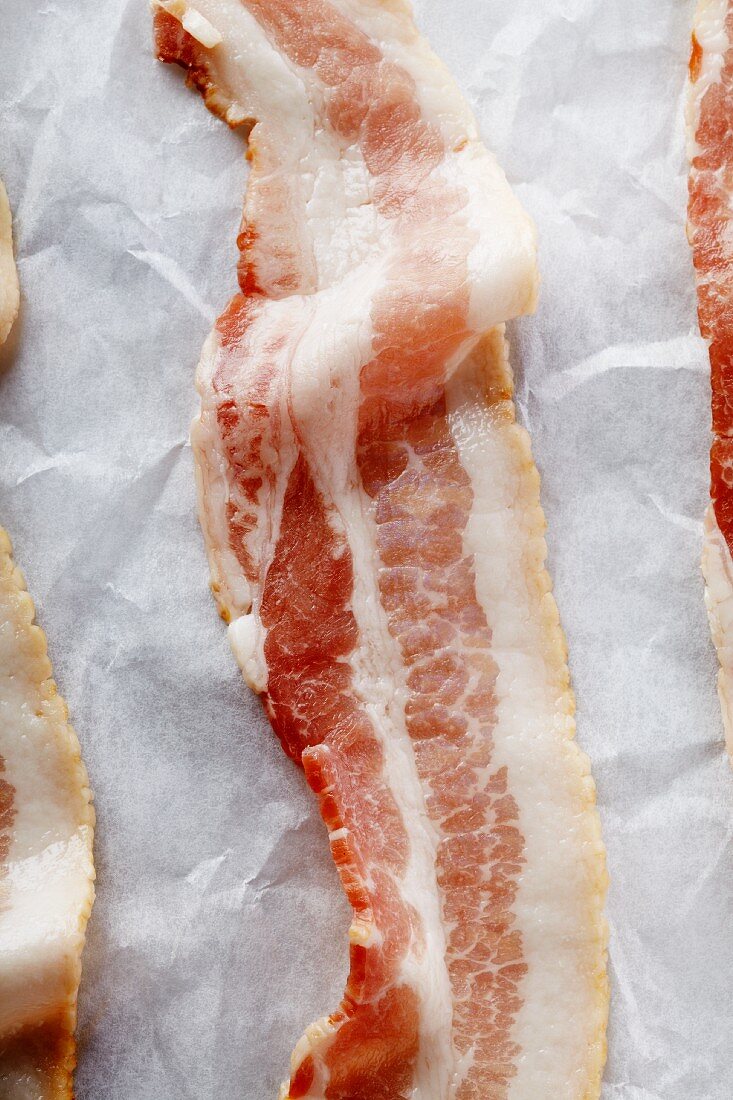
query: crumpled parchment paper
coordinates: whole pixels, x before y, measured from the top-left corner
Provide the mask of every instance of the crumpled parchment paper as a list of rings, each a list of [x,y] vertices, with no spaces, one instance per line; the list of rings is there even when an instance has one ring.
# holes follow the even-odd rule
[[[98,895],[89,930],[80,1000],[78,1100],[260,1100],[274,1096],[302,1027],[338,1003],[345,975],[347,910],[330,863],[323,827],[298,770],[285,758],[237,671],[207,588],[207,570],[196,518],[188,424],[197,407],[192,376],[204,336],[235,286],[235,238],[246,171],[242,140],[210,116],[176,71],[153,60],[149,14],[144,0],[4,0],[0,49],[0,165],[15,213],[23,314],[0,374],[0,521],[10,530],[49,638],[57,678],[70,706],[96,794]],[[612,882],[610,894],[612,1013],[604,1100],[729,1100],[733,1093],[733,848],[733,781],[725,756],[698,562],[707,482],[708,364],[696,327],[693,279],[684,230],[686,187],[681,107],[693,0],[419,0],[418,20],[473,102],[484,133],[539,227],[543,284],[538,314],[512,327],[520,416],[531,431],[543,482],[550,556],[578,700],[578,736],[594,765]]]

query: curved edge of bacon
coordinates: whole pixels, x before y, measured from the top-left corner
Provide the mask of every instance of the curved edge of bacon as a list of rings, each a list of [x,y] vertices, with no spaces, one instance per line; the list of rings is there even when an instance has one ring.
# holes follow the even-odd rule
[[[505,341],[495,325],[534,307],[536,280],[533,229],[481,139],[460,91],[419,35],[403,0],[159,0],[155,19],[157,56],[180,65],[216,115],[250,130],[250,173],[239,245],[240,288],[207,341],[196,377],[203,408],[193,430],[201,514],[214,591],[245,679],[260,695],[284,750],[304,768],[329,832],[332,853],[352,909],[349,982],[339,1010],[307,1028],[294,1053],[284,1100],[595,1100],[600,1091],[607,1015],[605,861],[589,763],[574,741],[574,709],[559,618],[545,567],[544,519],[527,435],[515,423]]]
[[[733,126],[733,4],[728,0],[701,0],[696,10],[692,38],[686,111],[688,156],[690,163],[687,237],[691,244],[698,291],[698,312],[701,332],[709,347],[712,390],[711,503],[705,515],[702,566],[706,584],[705,597],[713,640],[719,660],[718,688],[728,750],[733,759],[733,509],[733,223],[730,210],[733,193],[733,150],[730,137]]]
[[[52,676],[45,635],[34,622],[35,612],[22,575],[12,560],[10,539],[0,528],[0,1095],[7,1100],[72,1100],[75,1063],[76,1006],[86,925],[94,900],[92,847],[95,818],[86,770],[81,759],[79,743]]]
[[[476,1099],[510,1097],[598,1100],[606,1061],[610,989],[607,971],[608,925],[605,915],[608,876],[594,781],[589,758],[576,742],[575,703],[567,660],[567,644],[547,567],[546,520],[540,499],[540,476],[534,460],[529,433],[517,423],[509,348],[503,324],[490,331],[456,372],[451,387],[454,404],[468,397],[472,405],[485,404],[486,423],[495,447],[502,452],[512,473],[507,495],[522,520],[523,543],[519,553],[529,612],[541,632],[542,658],[551,689],[560,737],[552,747],[569,779],[571,811],[576,827],[575,841],[584,878],[584,912],[579,923],[583,941],[563,945],[572,967],[563,966],[570,991],[565,1006],[576,1005],[582,1036],[575,1073],[556,1077],[538,1074],[529,1085],[522,1081],[515,1093],[511,1088],[511,1074],[504,1081],[498,1074],[492,1091],[479,1094]],[[338,833],[343,823],[333,817],[333,807],[319,773],[306,765],[307,780],[319,798],[321,814],[330,834],[332,855],[355,916],[350,935],[352,951],[345,1001],[337,1012],[317,1020],[307,1028],[292,1052],[290,1079],[282,1084],[277,1100],[297,1100],[330,1094],[313,1088],[313,1067],[323,1062],[343,1023],[353,989],[358,982],[362,966],[358,946],[364,931],[364,913],[355,898],[353,868]],[[199,418],[194,422],[193,437],[199,475],[199,512],[205,533],[211,510],[210,483],[203,471],[211,464]],[[407,1020],[396,1014],[393,1031],[380,1038],[394,1050],[395,1059],[403,1059],[410,1032]],[[246,680],[253,688],[253,661],[233,638],[231,644]],[[225,621],[231,623],[234,611],[216,584],[213,589]],[[209,552],[213,578],[217,578],[218,556]],[[433,1094],[417,1093],[419,1100],[433,1100]],[[542,1011],[549,1016],[554,1011],[547,1002]],[[486,534],[487,554],[491,553],[491,540]],[[367,1027],[377,1025],[377,1020],[367,1020]],[[348,1092],[333,1094],[348,1100]],[[462,1096],[452,1090],[445,1095]]]
[[[530,433],[517,423],[514,396],[514,379],[504,325],[488,333],[464,368],[474,388],[471,397],[476,404],[484,400],[492,430],[514,469],[509,496],[522,518],[523,543],[519,556],[528,595],[528,608],[539,629],[544,664],[558,721],[560,744],[552,746],[570,779],[572,813],[577,823],[581,865],[585,863],[584,902],[587,907],[580,924],[586,939],[575,960],[588,997],[583,1009],[587,1045],[578,1082],[568,1088],[569,1096],[575,1086],[579,1100],[595,1100],[601,1095],[603,1074],[607,1058],[607,1029],[610,1005],[610,985],[607,970],[609,928],[604,910],[609,882],[605,849],[590,758],[576,740],[576,702],[571,683],[567,643],[547,566],[546,519],[541,502],[541,478],[533,456]],[[464,376],[461,371],[456,382],[461,385]],[[535,1100],[533,1090],[526,1100]]]
[[[19,305],[19,285],[13,250],[12,227],[12,218],[7,193],[0,179],[0,346],[7,338],[18,313]]]

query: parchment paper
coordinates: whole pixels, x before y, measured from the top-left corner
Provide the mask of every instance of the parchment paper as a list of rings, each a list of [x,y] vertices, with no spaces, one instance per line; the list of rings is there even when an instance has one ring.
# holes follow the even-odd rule
[[[89,929],[80,1002],[79,1100],[264,1100],[275,1095],[293,1044],[306,1023],[337,1005],[345,977],[347,915],[315,806],[240,679],[209,593],[186,433],[196,406],[192,375],[206,331],[234,288],[235,238],[245,177],[242,140],[211,117],[177,72],[155,62],[144,0],[3,0],[0,39],[0,165],[14,208],[23,303],[21,321],[0,378],[0,521],[10,530],[49,638],[55,671],[80,736],[96,795],[98,896]],[[512,329],[520,415],[532,433],[549,524],[550,561],[570,649],[580,741],[593,760],[610,866],[612,1021],[604,1100],[729,1100],[733,1094],[733,851],[733,779],[726,764],[698,561],[706,496],[709,386],[706,354],[696,330],[693,282],[684,231],[685,173],[681,104],[693,0],[420,0],[418,19],[476,106],[483,132],[539,226],[543,283],[539,313]]]

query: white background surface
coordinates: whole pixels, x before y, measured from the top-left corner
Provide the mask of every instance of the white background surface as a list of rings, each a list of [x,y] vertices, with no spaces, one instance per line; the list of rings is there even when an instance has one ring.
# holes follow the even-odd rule
[[[315,806],[241,681],[207,590],[207,571],[196,519],[188,424],[195,410],[193,370],[210,321],[235,289],[235,239],[245,172],[241,139],[210,116],[176,71],[153,61],[149,14],[144,0],[4,0],[0,60],[0,165],[14,209],[23,304],[21,321],[0,375],[0,520],[10,531],[48,634],[57,678],[69,703],[96,794],[98,896],[89,930],[80,1003],[79,1100],[274,1099],[294,1042],[308,1022],[337,1005],[345,978],[347,915]],[[416,5],[421,25],[469,95],[483,129],[539,227],[543,284],[539,313],[514,331],[520,415],[532,432],[549,524],[550,563],[570,647],[581,743],[593,760],[610,867],[612,1018],[604,1100],[729,1100],[733,1093],[733,852],[731,846],[733,782],[725,760],[698,562],[707,476],[708,373],[705,350],[696,333],[693,283],[684,231],[685,175],[681,105],[693,4],[685,0],[424,0]]]

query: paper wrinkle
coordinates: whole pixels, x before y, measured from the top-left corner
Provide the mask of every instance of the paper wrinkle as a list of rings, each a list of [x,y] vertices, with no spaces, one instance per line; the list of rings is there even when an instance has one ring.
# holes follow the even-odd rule
[[[661,515],[671,523],[679,526],[698,538],[702,540],[703,528],[703,520],[693,517],[681,515],[668,508],[661,497],[652,493],[648,493],[648,498],[659,511]]]
[[[212,319],[236,291],[236,242],[246,170],[242,138],[210,116],[176,70],[155,62],[146,3],[80,0],[73,6],[12,0],[5,6],[0,167],[14,211],[22,306],[16,349],[0,372],[0,522],[9,529],[49,640],[54,669],[81,741],[96,796],[98,896],[89,931],[80,1001],[78,1100],[152,1100],[275,1097],[297,1035],[315,1018],[336,1008],[345,982],[350,915],[328,853],[326,832],[301,772],[281,753],[258,703],[242,682],[209,592],[187,432],[197,406],[193,372]],[[530,429],[548,522],[547,544],[578,702],[578,737],[593,766],[609,859],[612,1001],[609,1060],[602,1100],[729,1100],[733,1093],[732,780],[726,760],[699,564],[708,481],[709,365],[697,328],[691,260],[685,233],[686,173],[681,106],[694,4],[589,0],[418,0],[416,17],[474,103],[480,128],[538,226],[542,282],[537,315],[509,327],[520,420]]]
[[[704,374],[708,379],[710,367],[706,365],[706,347],[698,332],[664,341],[660,341],[644,345],[624,343],[614,347],[605,348],[578,363],[564,369],[558,370],[557,374],[543,381],[543,387],[535,391],[540,395],[566,396],[576,387],[587,383],[605,372],[621,369],[656,370],[668,371],[687,370]]]
[[[685,903],[685,908],[680,916],[690,916],[697,911],[700,899],[704,905],[704,888],[717,882],[721,873],[725,873],[730,865],[733,848],[733,831],[729,831],[724,840],[710,858],[708,863],[704,870],[701,878],[695,885]]]
[[[216,318],[216,314],[213,308],[202,301],[196,290],[174,259],[161,253],[147,250],[129,249],[130,254],[147,265],[169,283],[171,287],[179,293],[184,300],[194,307],[197,312],[212,326]]]

